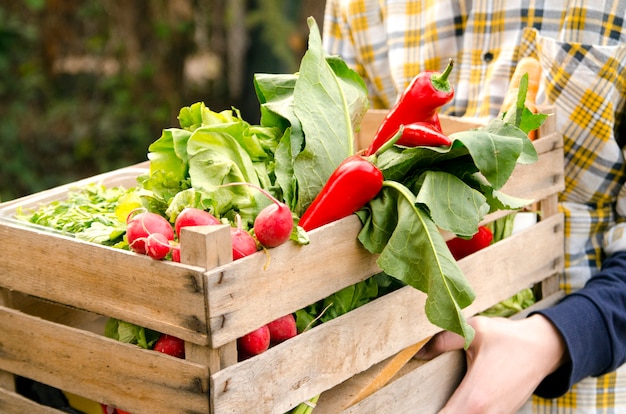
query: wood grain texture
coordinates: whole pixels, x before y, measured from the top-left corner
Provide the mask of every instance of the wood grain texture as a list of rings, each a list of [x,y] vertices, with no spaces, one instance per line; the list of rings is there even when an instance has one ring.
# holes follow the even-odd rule
[[[216,412],[245,412],[253,407],[264,412],[280,413],[348,379],[438,331],[427,319],[424,312],[425,295],[411,287],[406,287],[378,299],[300,335],[256,357],[220,371],[211,376],[211,393],[214,400]],[[556,215],[460,261],[459,264],[476,293],[476,301],[463,311],[468,317],[560,271],[562,267],[562,244],[563,236],[562,215]],[[508,252],[525,251],[525,255],[512,255]]]
[[[114,317],[201,344],[208,342],[202,269],[154,260],[147,256],[82,241],[73,238],[31,229],[0,221],[0,243],[7,246],[0,265],[0,273],[7,275],[0,282],[4,287],[71,306]]]
[[[41,405],[20,395],[2,388],[0,388],[0,413],[5,414],[62,414],[63,412],[59,410]]]
[[[96,401],[125,407],[132,412],[169,413],[207,413],[209,409],[208,386],[208,368],[203,366],[120,342],[77,329],[53,323],[4,307],[0,307],[0,362],[0,368],[56,387]]]
[[[7,247],[0,266],[3,307],[0,311],[0,370],[23,375],[94,400],[122,406],[133,412],[213,413],[248,412],[283,413],[296,405],[366,372],[383,374],[386,362],[406,360],[407,348],[439,331],[424,315],[425,294],[407,286],[276,346],[260,355],[237,364],[235,339],[283,315],[302,308],[378,272],[377,257],[365,251],[356,238],[361,226],[358,218],[352,216],[309,233],[311,244],[302,247],[291,242],[231,263],[224,230],[198,228],[185,232],[183,264],[159,262],[136,254],[89,243],[0,219],[0,239]],[[546,296],[558,287],[553,283],[563,266],[563,218],[557,209],[556,193],[563,188],[562,140],[547,123],[534,144],[541,158],[536,164],[518,167],[502,191],[507,194],[537,200],[541,220],[535,225],[458,262],[476,294],[476,301],[463,312],[468,317],[528,287],[537,285]],[[456,385],[464,365],[453,354],[424,365],[410,359],[385,387],[375,382],[376,375],[362,388],[376,391],[345,410],[351,413],[385,412],[395,400],[394,412],[434,412]],[[105,338],[92,331],[110,316],[185,339],[188,360],[180,360]],[[6,388],[0,391],[0,405],[25,404]],[[465,120],[442,120],[447,131],[472,127]],[[55,191],[26,199],[28,203],[59,196]],[[128,179],[128,170],[105,176],[111,181]],[[0,214],[15,208],[18,203],[0,204]],[[364,130],[381,114],[364,119]],[[437,382],[423,383],[436,374]],[[484,221],[494,220],[499,215],[489,215]],[[389,364],[395,372],[400,365]]]

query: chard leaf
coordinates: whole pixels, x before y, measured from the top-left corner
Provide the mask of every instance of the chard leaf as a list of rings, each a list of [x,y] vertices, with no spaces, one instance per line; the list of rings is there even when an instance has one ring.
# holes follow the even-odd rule
[[[394,146],[376,157],[376,164],[383,174],[386,180],[402,182],[408,177],[413,176],[415,171],[423,170],[427,168],[431,168],[452,159],[450,163],[453,166],[461,159],[468,154],[467,149],[460,144],[452,148],[438,147],[415,147],[411,148]]]
[[[332,66],[327,59],[322,45],[320,32],[313,18],[308,18],[310,32],[308,49],[301,62],[299,74],[294,90],[294,111],[301,123],[305,138],[305,146],[295,159],[294,171],[298,184],[298,207],[295,212],[300,215],[320,191],[334,170],[344,159],[353,154],[353,144],[354,138],[350,110],[352,105],[365,102],[356,98],[355,89],[366,96],[366,89],[355,88],[354,74],[342,66],[339,74],[334,72],[338,65]],[[343,88],[346,84],[352,86],[349,96]],[[368,108],[363,103],[362,114]]]
[[[519,128],[523,131],[527,133],[531,131],[539,128],[545,121],[549,115],[541,113],[536,114],[531,112],[528,108],[525,107],[520,122]]]
[[[522,208],[531,204],[536,200],[532,199],[525,199],[508,195],[496,190],[489,192],[484,192],[487,196],[488,202],[490,206],[490,212],[501,210],[517,210]]]
[[[377,262],[383,272],[427,294],[425,312],[429,320],[435,325],[463,336],[466,348],[473,338],[474,332],[466,320],[461,310],[473,302],[475,294],[451,254],[439,230],[428,214],[413,202],[415,198],[408,188],[397,182],[387,182],[380,194],[363,209],[359,211],[358,215],[363,223],[363,227],[358,237],[363,246],[371,252],[380,255]]]
[[[463,175],[463,180],[470,186],[478,190],[484,195],[489,206],[489,213],[490,213],[500,210],[516,210],[522,208],[531,204],[535,200],[529,199],[525,199],[509,195],[493,188],[486,180],[483,176],[477,173],[469,174],[470,173]]]
[[[480,222],[489,211],[489,206],[484,195],[471,187],[452,174],[442,171],[434,171],[428,170],[422,176],[422,183],[416,197],[416,202],[426,206],[434,223],[440,228],[451,232],[462,237],[469,237],[474,234]]]
[[[466,147],[474,162],[477,168],[495,189],[500,189],[507,181],[515,167],[524,147],[523,140],[511,135],[507,135],[503,131],[516,128],[498,120],[494,120],[490,124],[497,123],[498,125],[485,128],[459,132],[450,135],[450,138],[461,143]]]
[[[326,60],[341,84],[341,88],[345,95],[351,124],[353,131],[358,131],[365,113],[369,107],[369,101],[366,93],[367,88],[362,78],[354,70],[350,69],[344,60],[336,56],[327,56]]]

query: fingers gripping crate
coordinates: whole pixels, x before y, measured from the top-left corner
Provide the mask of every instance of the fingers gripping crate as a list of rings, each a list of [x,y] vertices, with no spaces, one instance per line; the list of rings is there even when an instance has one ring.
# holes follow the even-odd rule
[[[12,375],[19,375],[134,413],[228,413],[251,412],[283,413],[316,395],[322,394],[316,412],[380,412],[380,407],[397,412],[407,412],[418,403],[435,412],[457,383],[463,368],[463,358],[456,352],[425,364],[411,361],[410,347],[439,331],[424,315],[425,295],[410,287],[402,288],[284,342],[251,359],[237,363],[236,339],[268,322],[302,308],[377,273],[376,256],[368,253],[356,239],[361,226],[355,215],[310,232],[310,245],[302,246],[290,243],[230,263],[230,233],[225,226],[186,228],[181,239],[181,263],[156,261],[130,252],[85,242],[6,219],[0,221],[0,238],[6,250],[0,265],[2,295],[0,318],[0,412],[34,412],[33,403],[19,396],[12,386]],[[556,279],[563,267],[563,220],[557,209],[556,195],[563,187],[562,140],[548,120],[535,143],[539,156],[537,164],[518,166],[503,193],[536,200],[541,219],[536,224],[458,262],[476,293],[476,301],[464,311],[470,316],[530,286],[536,286],[544,298],[557,291]],[[103,324],[109,316],[185,339],[186,358],[182,360],[103,337]],[[0,205],[0,212],[7,218],[17,206],[33,206],[42,201],[63,197],[72,186],[66,186]],[[145,165],[111,172],[85,181],[134,185],[134,178]],[[399,373],[390,377],[391,381],[372,385],[387,361],[403,352],[406,357]],[[379,122],[381,114],[372,111],[364,121],[363,131]],[[444,128],[468,128],[472,125],[443,117]],[[429,375],[433,370],[444,375]]]

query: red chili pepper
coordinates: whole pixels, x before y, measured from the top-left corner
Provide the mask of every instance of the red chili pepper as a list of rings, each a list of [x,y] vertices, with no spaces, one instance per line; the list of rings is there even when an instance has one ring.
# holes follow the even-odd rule
[[[493,235],[490,229],[485,226],[480,226],[477,233],[473,235],[471,239],[465,239],[458,237],[451,239],[446,242],[450,251],[455,259],[459,260],[486,247],[490,245],[493,239]]]
[[[387,114],[365,154],[367,156],[375,153],[380,146],[394,135],[401,125],[407,125],[416,122],[430,122],[436,129],[441,130],[438,114],[439,109],[453,98],[454,90],[448,81],[448,77],[453,67],[453,61],[451,60],[443,73],[432,71],[424,71],[417,75],[403,92],[400,98]]]
[[[425,122],[415,122],[415,123],[404,125],[402,136],[397,142],[397,144],[408,147],[425,146],[451,146],[452,140],[447,135],[437,130],[431,123]]]
[[[368,157],[353,155],[347,158],[335,169],[322,189],[300,218],[299,224],[305,231],[309,231],[345,217],[356,212],[377,195],[383,185],[384,177],[382,173],[374,163],[377,156],[396,143],[402,137],[403,125],[398,132],[372,155]]]
[[[366,158],[358,155],[353,155],[344,160],[333,173],[321,191],[301,217],[299,224],[305,231],[309,231],[345,217],[357,211],[378,194],[382,187],[384,178],[380,170]]]

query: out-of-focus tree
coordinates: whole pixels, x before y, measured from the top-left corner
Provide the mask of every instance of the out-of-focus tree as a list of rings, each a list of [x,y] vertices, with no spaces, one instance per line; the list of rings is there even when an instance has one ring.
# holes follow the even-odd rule
[[[256,122],[258,107],[252,84],[252,74],[260,72],[289,73],[295,71],[306,48],[306,16],[313,15],[321,23],[324,0],[103,0],[96,2],[85,0],[0,0],[0,202],[26,194],[145,160],[148,145],[159,137],[162,129],[177,126],[178,111],[183,106],[202,100],[215,111],[237,107],[247,121]]]

